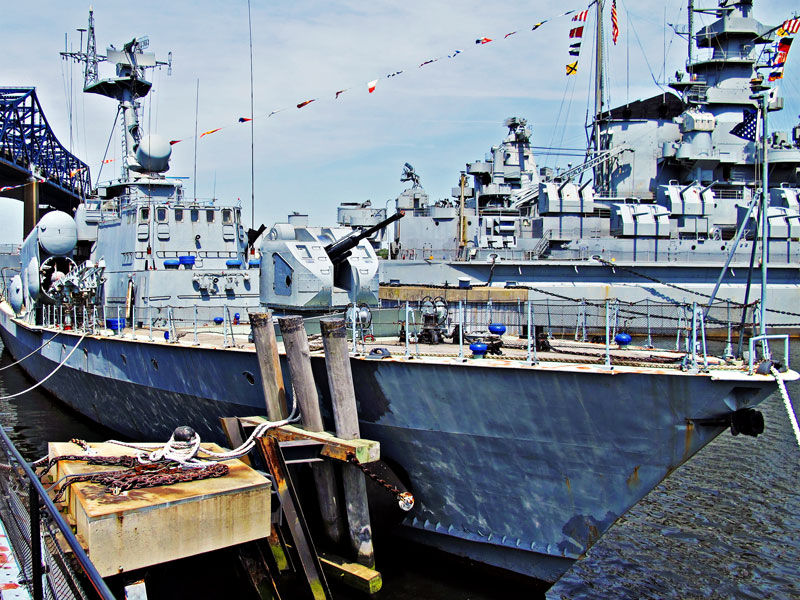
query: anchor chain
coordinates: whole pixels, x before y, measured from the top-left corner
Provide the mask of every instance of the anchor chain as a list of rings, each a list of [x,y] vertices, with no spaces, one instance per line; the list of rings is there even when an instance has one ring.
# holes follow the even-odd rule
[[[346,458],[348,463],[352,464],[361,470],[364,474],[377,483],[389,492],[394,495],[398,502],[399,507],[404,511],[409,512],[413,507],[415,501],[413,495],[409,492],[403,492],[396,486],[388,482],[369,470],[365,465],[361,464],[353,453],[348,453]]]
[[[146,488],[219,477],[223,477],[229,473],[229,467],[221,463],[212,463],[201,468],[186,469],[179,466],[168,467],[163,465],[138,465],[131,469],[73,476],[56,492],[53,502],[58,502],[73,483],[86,482],[104,485],[107,493],[118,495],[131,489]],[[61,457],[62,460],[68,457]]]

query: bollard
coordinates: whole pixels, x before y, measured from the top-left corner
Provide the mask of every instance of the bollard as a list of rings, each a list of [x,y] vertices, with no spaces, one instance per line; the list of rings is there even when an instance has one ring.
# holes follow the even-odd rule
[[[360,437],[357,410],[344,320],[340,318],[324,318],[320,322],[327,366],[327,373],[336,429],[336,435],[344,439],[355,439]],[[364,475],[355,465],[345,464],[342,471],[347,515],[349,524],[351,543],[358,555],[358,562],[370,568],[374,568],[374,554]]]
[[[285,391],[277,346],[277,341],[272,320],[272,312],[254,313],[250,315],[250,319],[262,382],[268,418],[273,421],[282,420],[287,414]]]
[[[278,319],[287,359],[295,400],[300,406],[302,422],[304,429],[315,432],[324,430],[317,390],[312,371],[307,334],[302,316],[287,316]],[[342,535],[343,525],[337,497],[335,476],[332,463],[327,461],[310,465],[316,485],[319,503],[326,534],[333,542],[338,542]]]

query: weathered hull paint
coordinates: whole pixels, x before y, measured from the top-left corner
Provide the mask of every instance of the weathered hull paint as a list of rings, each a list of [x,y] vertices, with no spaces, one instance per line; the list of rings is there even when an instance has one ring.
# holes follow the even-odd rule
[[[515,361],[449,361],[438,363],[400,359],[369,360],[355,357],[351,361],[363,437],[380,441],[382,457],[403,469],[417,501],[404,522],[414,538],[455,553],[553,582],[617,520],[663,479],[720,433],[723,427],[695,427],[690,420],[722,415],[739,408],[756,405],[776,387],[766,379],[727,380],[666,370],[653,373],[604,371],[596,368],[530,367]],[[222,441],[218,418],[264,413],[260,378],[255,352],[87,336],[70,360],[42,386],[76,411],[122,434],[141,440],[165,440],[177,425],[190,424],[206,439]],[[28,327],[0,310],[0,335],[13,356],[22,357],[43,344],[54,332]],[[37,381],[49,375],[80,338],[75,333],[62,333],[20,365]],[[316,355],[311,361],[323,401],[323,411],[329,415],[324,359]]]

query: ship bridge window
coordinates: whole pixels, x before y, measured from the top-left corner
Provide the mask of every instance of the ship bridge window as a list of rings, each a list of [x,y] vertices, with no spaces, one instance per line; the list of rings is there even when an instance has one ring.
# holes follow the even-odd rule
[[[197,209],[192,209],[190,212],[190,217],[192,222],[198,222],[199,220],[199,210]]]
[[[182,222],[183,220],[183,209],[181,208],[176,208],[174,211],[174,216],[175,222]]]
[[[232,214],[232,210],[230,209],[223,209],[222,212],[222,220],[224,224],[231,224],[233,221]]]
[[[167,211],[166,207],[156,207],[156,221],[159,223],[163,223],[167,222]]]
[[[311,253],[306,245],[298,244],[296,247],[299,257],[305,259],[311,259],[312,257]]]
[[[206,219],[208,223],[213,223],[214,221],[214,215],[215,211],[213,209],[209,209],[205,211],[206,213]]]
[[[144,223],[149,221],[150,215],[150,211],[149,207],[144,207],[140,209],[140,222]]]

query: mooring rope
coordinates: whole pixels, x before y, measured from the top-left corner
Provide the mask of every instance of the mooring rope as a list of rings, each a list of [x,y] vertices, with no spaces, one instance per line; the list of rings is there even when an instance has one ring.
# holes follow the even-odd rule
[[[116,440],[108,440],[109,443],[133,449],[138,450],[137,458],[140,464],[145,465],[171,461],[186,467],[196,468],[206,466],[208,461],[223,461],[241,457],[249,453],[255,446],[257,438],[263,437],[267,430],[287,425],[300,419],[297,409],[298,404],[295,402],[292,412],[288,418],[277,421],[267,421],[258,425],[245,442],[233,450],[222,452],[217,452],[201,447],[201,437],[192,430],[190,439],[184,441],[175,439],[175,432],[165,444],[155,443],[129,443]]]
[[[16,365],[22,362],[46,346],[62,332],[58,331],[50,338],[44,343],[34,350],[25,356],[18,360],[8,365],[0,367],[0,371],[7,369]]]
[[[89,332],[85,332],[81,336],[73,348],[61,362],[56,366],[54,370],[45,377],[27,389],[10,395],[0,397],[0,401],[8,400],[25,394],[40,386],[56,373],[68,360],[77,349],[88,333]]]
[[[792,426],[793,432],[797,443],[800,448],[800,428],[787,390],[785,384],[781,378],[779,373],[773,365],[770,370],[776,381],[781,394],[786,411]]]

